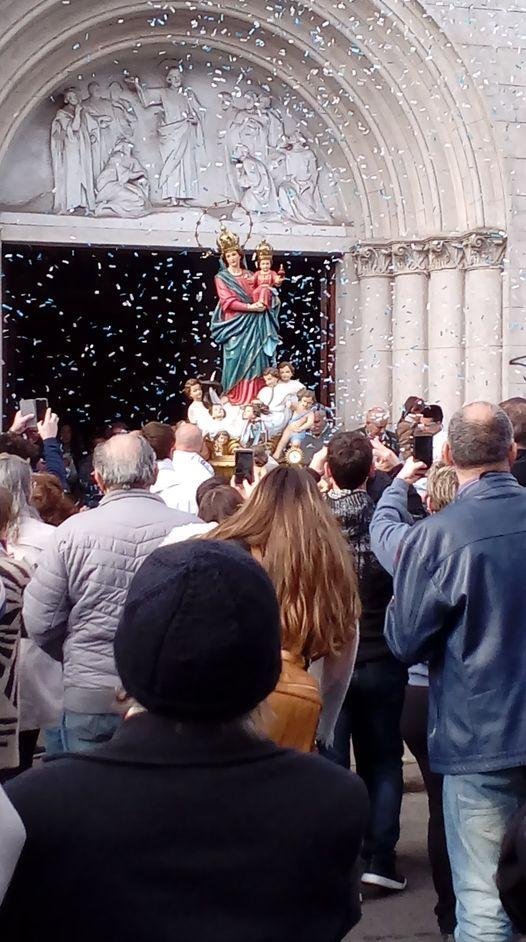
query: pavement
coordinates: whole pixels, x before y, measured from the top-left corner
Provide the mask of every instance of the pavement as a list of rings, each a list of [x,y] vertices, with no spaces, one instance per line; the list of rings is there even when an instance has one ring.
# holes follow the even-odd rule
[[[398,847],[399,871],[407,877],[408,885],[403,892],[387,894],[365,886],[361,921],[346,938],[345,942],[398,942],[437,942],[441,939],[433,911],[436,901],[432,884],[426,846],[427,834],[427,799],[417,765],[412,761],[404,763],[405,790],[402,809],[400,841]]]

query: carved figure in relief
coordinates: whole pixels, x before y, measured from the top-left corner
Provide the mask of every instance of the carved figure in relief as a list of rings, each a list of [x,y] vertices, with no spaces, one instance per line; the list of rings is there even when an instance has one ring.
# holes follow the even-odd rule
[[[236,172],[237,180],[242,195],[240,201],[244,209],[250,212],[268,215],[278,213],[279,208],[276,190],[273,180],[264,162],[250,154],[246,145],[239,144],[235,147],[232,157]]]
[[[86,212],[93,212],[95,205],[94,172],[92,146],[97,144],[100,134],[100,126],[106,123],[93,117],[82,105],[79,91],[75,88],[71,87],[64,91],[64,103],[55,116],[51,128],[51,153],[54,183],[54,211],[60,213],[73,212],[80,209]]]
[[[113,82],[110,87],[110,97],[104,97],[99,83],[95,81],[88,84],[88,97],[82,101],[82,105],[89,114],[98,121],[100,132],[92,146],[95,180],[105,167],[114,146],[121,137],[131,137],[136,123],[136,116],[130,103],[123,99],[121,86],[117,82]]]
[[[330,217],[323,204],[319,188],[319,170],[316,158],[314,153],[301,133],[297,132],[286,140],[284,145],[285,161],[285,179],[279,188],[279,202],[282,210],[292,220],[303,223],[329,221]]]
[[[116,143],[103,171],[98,177],[96,189],[96,215],[114,215],[120,217],[132,217],[139,216],[147,212],[149,205],[148,195],[149,187],[146,171],[133,155],[133,143],[127,139],[122,139]]]
[[[285,134],[284,123],[280,113],[273,107],[271,96],[264,92],[259,95],[258,102],[258,107],[259,113],[264,123],[264,128],[267,147],[268,152],[270,153],[278,148]]]
[[[163,112],[163,119],[158,128],[159,146],[163,163],[159,183],[163,200],[170,200],[172,206],[184,201],[196,198],[198,194],[198,173],[197,154],[198,148],[204,144],[201,115],[201,106],[193,90],[183,84],[183,77],[179,68],[173,67],[168,70],[166,77],[166,87],[150,88],[143,86],[138,78],[127,81],[137,94],[143,108],[161,105]]]

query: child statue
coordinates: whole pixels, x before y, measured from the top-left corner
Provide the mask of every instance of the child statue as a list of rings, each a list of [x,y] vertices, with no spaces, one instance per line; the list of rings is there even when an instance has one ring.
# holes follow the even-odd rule
[[[255,253],[257,269],[253,279],[253,296],[255,301],[262,301],[266,309],[270,307],[272,296],[276,289],[282,285],[285,278],[285,270],[282,264],[277,272],[272,269],[273,251],[269,243],[265,239],[255,248]]]

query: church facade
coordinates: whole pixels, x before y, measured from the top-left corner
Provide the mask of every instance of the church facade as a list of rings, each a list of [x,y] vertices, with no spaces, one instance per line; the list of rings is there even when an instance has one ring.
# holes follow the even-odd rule
[[[498,10],[495,0],[473,7],[467,0],[439,3],[392,0],[314,0],[299,5],[249,0],[157,3],[138,0],[14,0],[3,4],[4,29],[0,41],[0,240],[5,243],[118,245],[188,250],[213,248],[221,216],[251,248],[265,237],[278,253],[294,251],[338,257],[335,285],[336,404],[342,420],[359,418],[365,406],[389,404],[396,414],[407,395],[420,395],[442,403],[447,415],[464,400],[524,394],[523,368],[509,362],[526,354],[526,12]]]

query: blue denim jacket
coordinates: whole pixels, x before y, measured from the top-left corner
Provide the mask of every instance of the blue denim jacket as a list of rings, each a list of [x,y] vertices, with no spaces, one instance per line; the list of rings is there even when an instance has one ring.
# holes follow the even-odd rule
[[[526,765],[526,611],[524,585],[526,550],[526,493],[510,473],[489,473],[460,494],[452,504],[413,528],[404,536],[395,572],[394,596],[386,617],[386,640],[395,655],[407,664],[430,660],[429,750],[432,769],[443,774],[482,772]]]

